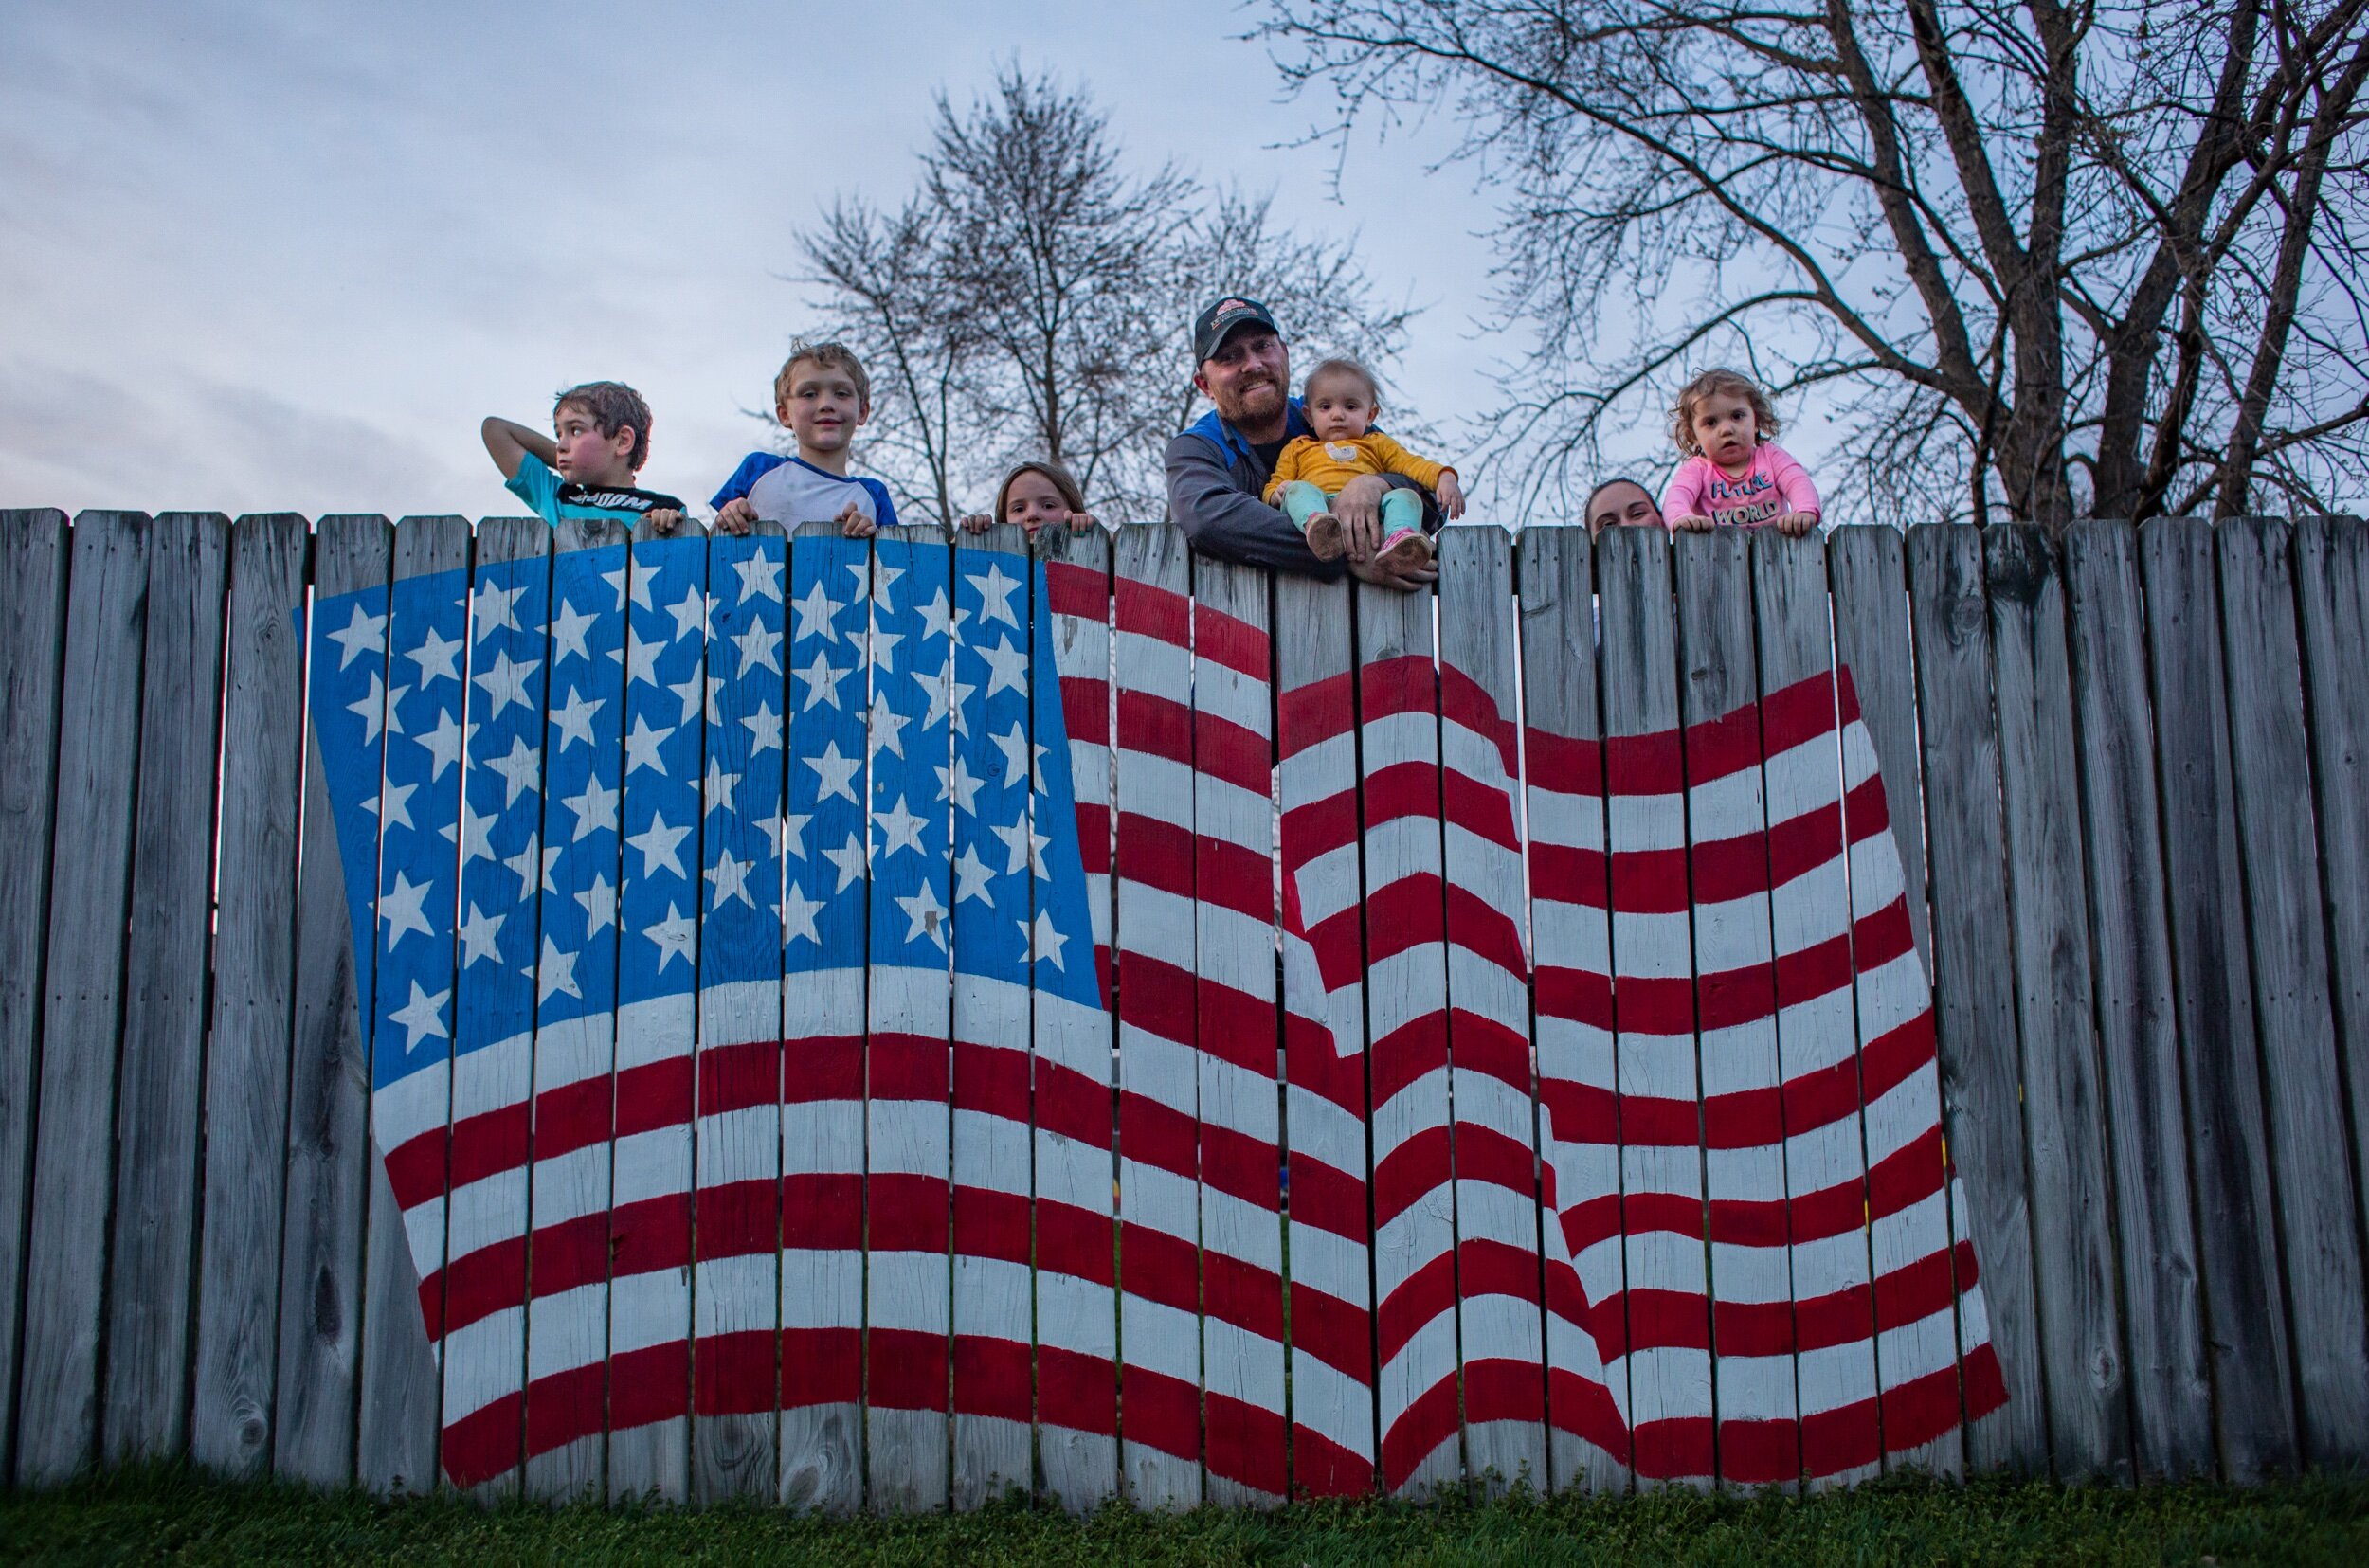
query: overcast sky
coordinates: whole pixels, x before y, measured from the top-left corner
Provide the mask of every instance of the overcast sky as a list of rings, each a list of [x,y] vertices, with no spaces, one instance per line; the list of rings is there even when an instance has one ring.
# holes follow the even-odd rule
[[[386,4],[7,0],[0,16],[0,506],[492,514],[514,510],[476,437],[487,411],[542,424],[558,387],[602,376],[633,383],[655,407],[650,485],[702,499],[764,432],[742,410],[765,406],[784,343],[817,319],[792,282],[793,235],[836,190],[900,199],[940,87],[967,99],[1008,59],[1091,85],[1129,149],[1148,164],[1172,153],[1203,176],[1276,189],[1296,224],[1361,240],[1363,261],[1387,295],[1424,306],[1395,378],[1442,428],[1492,400],[1484,372],[1497,352],[1474,326],[1487,273],[1489,210],[1463,170],[1426,173],[1438,136],[1359,144],[1335,201],[1328,150],[1284,148],[1322,107],[1286,102],[1263,46],[1238,39],[1251,19],[1222,3],[811,6],[800,4]]]

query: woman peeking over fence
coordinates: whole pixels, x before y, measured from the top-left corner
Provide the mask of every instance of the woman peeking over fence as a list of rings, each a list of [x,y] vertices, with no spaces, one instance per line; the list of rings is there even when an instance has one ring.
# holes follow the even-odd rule
[[[1081,490],[1065,467],[1056,461],[1032,460],[1016,464],[1005,476],[999,488],[992,514],[971,514],[961,518],[961,528],[972,532],[983,532],[996,522],[1018,524],[1031,539],[1047,523],[1059,523],[1078,532],[1099,527],[1098,520],[1086,510]]]

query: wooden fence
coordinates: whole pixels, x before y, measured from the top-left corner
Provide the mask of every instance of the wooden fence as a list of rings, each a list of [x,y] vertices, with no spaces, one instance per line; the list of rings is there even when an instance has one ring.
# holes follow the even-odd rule
[[[306,610],[348,600],[469,627],[465,777],[516,727],[532,796],[569,747],[559,698],[564,586],[616,589],[614,643],[598,735],[584,731],[622,773],[624,843],[652,800],[633,750],[671,713],[707,774],[706,818],[736,780],[769,780],[774,848],[797,816],[800,766],[825,749],[796,716],[801,678],[839,681],[825,663],[818,678],[790,665],[799,596],[824,593],[825,540],[627,542],[600,531],[458,520],[0,512],[0,1476],[52,1485],[83,1468],[172,1454],[236,1474],[388,1489],[462,1483],[542,1494],[737,1495],[839,1507],[968,1505],[1008,1484],[1057,1492],[1074,1506],[1119,1492],[1154,1504],[1528,1477],[1534,1485],[1619,1487],[1843,1481],[1899,1466],[2049,1472],[2072,1480],[2217,1474],[2234,1480],[2369,1459],[2369,1307],[2364,1305],[2362,1175],[2369,1168],[2369,532],[2352,520],[2073,526],[2059,545],[2033,528],[1842,528],[1821,542],[1616,531],[1453,529],[1440,589],[1416,600],[1194,563],[1166,529],[1127,531],[1116,540],[1058,541],[1057,570],[1026,586],[1040,694],[1053,679],[1046,628],[1058,625],[1068,736],[1079,758],[1130,753],[1130,700],[1174,681],[1188,709],[1184,824],[1199,822],[1200,947],[1184,916],[1186,1043],[1201,976],[1200,1054],[1162,1082],[1154,932],[1167,916],[1126,821],[1158,817],[1165,774],[1115,766],[1059,784],[1076,795],[1095,944],[1117,975],[1116,1029],[1077,1056],[1056,1039],[1045,951],[1006,1045],[1040,1063],[1022,1073],[1014,1145],[965,1118],[963,817],[951,805],[915,833],[952,908],[952,1019],[895,1016],[881,953],[938,924],[878,895],[856,928],[854,1120],[782,1121],[836,1056],[797,1051],[802,982],[777,942],[759,976],[774,1000],[752,1034],[737,1035],[709,983],[731,947],[710,826],[705,1001],[681,1023],[684,1170],[762,1156],[767,1294],[753,1330],[688,1254],[653,1277],[679,1281],[685,1356],[753,1331],[768,1379],[753,1406],[684,1365],[680,1404],[629,1423],[622,1307],[601,1294],[587,1432],[535,1438],[545,1334],[571,1333],[532,1278],[521,1240],[516,1316],[490,1355],[507,1362],[494,1466],[460,1476],[454,1455],[478,1439],[455,1414],[467,1377],[459,1329],[432,1355],[415,1256],[459,1259],[466,1112],[458,1069],[435,1110],[436,1233],[424,1254],[422,1206],[396,1197],[382,1054],[392,1040],[371,996],[373,943],[353,939],[389,918],[385,885],[347,886],[354,843],[373,856],[403,794],[372,795],[358,840],[350,802],[332,798],[346,742],[323,728],[323,682],[357,678],[350,632]],[[1845,670],[1840,730],[1822,698],[1831,815],[1859,812],[1850,736],[1864,733],[1906,881],[1908,923],[1930,977],[1948,1155],[1963,1193],[1927,1246],[1933,1257],[1980,1256],[1980,1306],[1943,1283],[1944,1427],[1822,1464],[1812,1459],[1807,1296],[1784,1309],[1781,1455],[1752,1469],[1755,1427],[1728,1417],[1749,1370],[1738,1350],[1750,1303],[1696,1284],[1701,1350],[1564,1382],[1556,1346],[1558,1140],[1568,1143],[1548,1042],[1549,883],[1578,864],[1544,814],[1594,801],[1583,838],[1611,923],[1591,928],[1615,948],[1625,874],[1674,851],[1681,885],[1691,875],[1696,954],[1676,959],[1697,1124],[1675,1144],[1693,1172],[1674,1188],[1695,1217],[1673,1233],[1740,1282],[1738,1255],[1720,1251],[1719,1034],[1704,835],[1714,784],[1673,773],[1673,838],[1623,826],[1621,783],[1577,776],[1620,766],[1620,737],[1682,736],[1690,757],[1740,712],[1751,815],[1774,835],[1782,780],[1774,702]],[[1328,680],[1354,693],[1361,749],[1340,762],[1350,951],[1372,961],[1347,981],[1328,970],[1315,1010],[1373,1028],[1374,1080],[1349,1088],[1347,1150],[1325,1151],[1324,1094],[1288,1044],[1302,939],[1329,963],[1312,911],[1305,927],[1287,894],[1253,937],[1221,951],[1210,843],[1302,868],[1289,843],[1295,808],[1324,803],[1314,697]],[[1442,1029],[1436,1122],[1459,1151],[1429,1190],[1453,1259],[1443,1350],[1393,1329],[1392,1119],[1409,1111],[1384,1092],[1382,1015],[1406,986]],[[856,606],[867,604],[876,673],[881,648],[986,623],[974,568],[1024,560],[1004,532],[950,549],[907,530],[873,557],[854,546]],[[1858,1326],[1836,1343],[1865,1361],[1868,1433],[1910,1429],[1890,1404],[1903,1319],[1888,1318],[1872,1077],[1847,1089]],[[1381,959],[1387,748],[1412,743],[1445,828],[1412,854],[1446,912],[1426,981]],[[1510,1139],[1528,1173],[1528,1279],[1502,1289],[1522,1327],[1495,1343],[1502,1313],[1476,1306],[1483,1135]],[[486,860],[520,860],[511,898],[530,910],[606,898],[613,955],[622,933],[647,934],[677,910],[634,911],[656,849],[611,854],[622,886],[552,880],[561,819]],[[868,1180],[873,1229],[842,1241],[791,1240],[808,1134],[851,1140],[856,1195]],[[601,1162],[582,1205],[604,1217],[624,1212],[628,1079],[624,1001],[599,1013]],[[1159,1216],[1158,1108],[1183,1097],[1186,1294],[1181,1315],[1149,1295]],[[1775,978],[1765,1095],[1798,1090],[1784,1030],[1786,923],[1808,908],[1771,844],[1751,940]],[[1458,830],[1456,748],[1503,723],[1512,860]],[[1462,974],[1491,915],[1521,932],[1508,964],[1528,968],[1497,1020],[1512,1031],[1516,1067],[1492,1069]],[[986,708],[965,735],[961,703],[1010,701],[1023,777],[1026,735],[1049,733],[1041,696],[979,697],[953,661],[950,794],[994,764]],[[1280,1050],[1232,1054],[1252,1063],[1250,1101],[1221,1055],[1234,1024],[1209,1011],[1211,975],[1250,968]],[[710,1048],[763,1043],[775,1087],[763,1090],[769,1141],[743,1147],[710,1097],[729,1076]],[[1117,1244],[1123,1289],[1093,1260],[1066,1262],[1058,1296],[1049,1247],[1058,1172],[1082,1149],[1089,1176],[1062,1200]],[[1603,1138],[1615,1277],[1648,1256],[1620,1199],[1642,1192],[1639,1120]],[[906,1159],[936,1159],[937,1231],[890,1239],[882,1186]],[[992,1189],[997,1161],[1018,1161],[1017,1273],[970,1267],[1002,1254],[962,1194]],[[367,775],[396,788],[398,663],[377,631]],[[1418,1354],[1442,1357],[1446,1438],[1394,1452],[1421,1411],[1393,1381]],[[1328,1171],[1350,1166],[1372,1229],[1341,1253],[1317,1211]],[[533,565],[515,663],[485,616],[488,574]],[[884,1089],[884,1031],[936,1031],[935,1079]],[[1221,1177],[1228,1129],[1264,1128],[1262,1202],[1235,1202]],[[1047,1062],[1082,1060],[1087,1104],[1110,1107],[1110,1126],[1056,1127]],[[1354,1299],[1348,1352],[1318,1344],[1330,1297],[1311,1293],[1326,1268],[1364,1276],[1335,1292]],[[1643,1008],[1652,982],[1618,954],[1598,963],[1608,1017]],[[1655,1400],[1682,1400],[1699,1383],[1705,1423],[1648,1458]],[[937,1094],[953,1130],[909,1149],[889,1108]],[[850,1378],[841,1394],[790,1399],[795,1368],[824,1365],[844,1334]],[[1385,712],[1374,675],[1385,655],[1443,672]],[[1018,1314],[1011,1366],[965,1340],[973,1312]],[[639,591],[666,555],[706,585],[671,610]],[[477,575],[478,593],[414,611],[389,586]],[[565,1185],[537,1163],[533,1269],[562,1255],[540,1206]],[[679,684],[635,675],[682,627],[690,673]],[[1079,1280],[1102,1351],[1062,1348]],[[635,1241],[620,1220],[594,1241],[591,1284]],[[938,1385],[916,1400],[893,1397],[910,1349]],[[555,982],[549,952],[527,986],[526,1037]],[[2006,1398],[1979,1397],[1971,1358],[1985,1339]],[[1498,1416],[1482,1413],[1509,1358],[1526,1389]],[[1459,721],[1460,669],[1503,712]],[[1244,778],[1276,803],[1246,812],[1211,781]],[[883,1282],[944,1280],[948,1300],[896,1299]],[[1161,593],[1200,606],[1160,645]],[[853,1316],[794,1338],[811,1297]],[[1178,1383],[1186,1437],[1152,1440]],[[1245,1290],[1265,1338],[1226,1339]],[[1610,1426],[1582,1408],[1609,1379],[1619,1415]],[[1606,1022],[1604,1040],[1641,1052],[1633,1016]],[[555,1105],[538,1060],[517,1104]],[[1163,1333],[1183,1332],[1181,1372],[1153,1354]],[[474,826],[456,793],[464,893]],[[1852,831],[1852,886],[1879,884]],[[941,586],[933,612],[886,578]],[[423,763],[420,788],[459,789],[443,766]],[[723,1234],[700,1177],[699,1235]],[[858,1271],[835,1283],[823,1262],[838,1245]],[[873,933],[870,1001],[862,1000],[863,932]],[[1635,1108],[1638,1090],[1607,1086],[1605,1106]],[[1489,1109],[1494,1086],[1516,1085],[1510,1113]],[[1093,823],[1119,823],[1115,863]]]

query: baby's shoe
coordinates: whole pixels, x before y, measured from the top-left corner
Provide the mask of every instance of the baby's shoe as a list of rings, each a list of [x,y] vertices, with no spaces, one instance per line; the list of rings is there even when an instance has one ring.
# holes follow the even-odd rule
[[[1434,563],[1436,550],[1432,539],[1418,528],[1401,528],[1385,538],[1376,557],[1378,564],[1385,564],[1395,568],[1428,568]]]
[[[1318,559],[1329,561],[1341,557],[1345,549],[1344,532],[1339,519],[1329,512],[1319,512],[1310,515],[1303,534],[1311,550]]]

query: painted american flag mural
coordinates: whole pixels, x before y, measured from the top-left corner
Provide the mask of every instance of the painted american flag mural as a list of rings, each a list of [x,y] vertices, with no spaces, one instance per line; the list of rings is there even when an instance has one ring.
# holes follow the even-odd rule
[[[1188,558],[1169,529],[1070,540],[1034,560],[1001,532],[951,547],[920,532],[601,542],[488,523],[465,569],[400,570],[390,588],[317,602],[311,694],[344,862],[372,1070],[372,1126],[408,1246],[437,1373],[441,1470],[458,1487],[757,1497],[819,1506],[929,1507],[1038,1486],[1081,1506],[1116,1492],[1157,1505],[1422,1487],[1486,1472],[1554,1486],[1850,1477],[1935,1448],[2004,1398],[1943,1148],[1929,1000],[1872,754],[1844,671],[1772,691],[1713,720],[1601,738],[1515,712],[1545,655],[1515,648],[1502,542],[1495,594],[1384,600]]]

